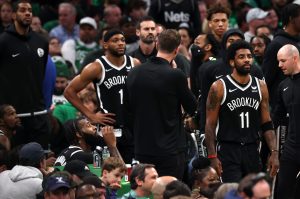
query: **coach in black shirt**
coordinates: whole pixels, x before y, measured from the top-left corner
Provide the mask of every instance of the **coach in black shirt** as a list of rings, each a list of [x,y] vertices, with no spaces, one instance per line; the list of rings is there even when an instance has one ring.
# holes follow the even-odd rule
[[[300,23],[294,23],[299,18],[300,14],[300,5],[292,3],[285,6],[282,10],[282,22],[285,30],[280,30],[275,33],[274,38],[265,51],[265,53],[263,61],[262,68],[267,86],[270,93],[270,98],[271,116],[276,117],[274,113],[274,109],[277,101],[277,92],[280,82],[284,80],[285,76],[278,66],[279,63],[277,59],[277,53],[281,47],[287,44],[291,44],[295,46],[300,50],[300,40],[299,36],[300,32]]]
[[[279,67],[287,78],[280,83],[277,92],[277,103],[274,112],[274,123],[276,127],[282,124],[288,114],[288,131],[283,151],[280,157],[280,170],[278,175],[277,198],[284,198],[286,199],[299,197],[299,178],[297,176],[300,170],[300,150],[299,152],[300,144],[300,125],[299,121],[300,115],[300,97],[299,93],[300,85],[300,60],[299,51],[297,47],[291,44],[287,44],[279,49],[277,56]]]
[[[150,58],[149,61],[133,69],[129,74],[127,80],[127,98],[126,102],[131,115],[135,144],[135,157],[141,162],[151,163],[156,165],[156,169],[160,176],[167,175],[175,176],[181,180],[184,168],[185,134],[181,117],[181,105],[187,113],[192,114],[196,111],[196,101],[188,87],[187,80],[183,72],[177,69],[173,69],[170,63],[174,59],[178,52],[178,47],[180,43],[180,36],[177,31],[169,29],[162,32],[158,38],[158,52],[157,57]]]

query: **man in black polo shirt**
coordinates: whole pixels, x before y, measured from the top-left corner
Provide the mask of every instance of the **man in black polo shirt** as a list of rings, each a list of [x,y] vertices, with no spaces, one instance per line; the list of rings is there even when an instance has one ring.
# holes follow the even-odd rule
[[[178,32],[174,30],[165,30],[159,35],[157,44],[158,50],[157,56],[152,58],[147,62],[133,69],[129,74],[127,80],[127,92],[125,103],[129,112],[130,121],[129,125],[133,128],[133,132],[135,140],[135,156],[139,161],[154,164],[160,176],[169,175],[182,179],[184,167],[185,157],[184,153],[186,144],[185,139],[185,133],[183,127],[181,107],[188,113],[193,115],[196,109],[196,101],[188,87],[187,80],[182,71],[172,68],[171,63],[177,54],[180,41],[180,36]]]
[[[158,37],[159,32],[157,32],[156,25],[157,25],[154,20],[151,16],[145,16],[138,22],[136,32],[137,36],[140,38],[139,42],[139,46],[136,50],[129,54],[131,56],[137,59],[142,63],[144,63],[152,57],[156,56],[157,52],[156,45],[157,35]],[[189,60],[181,54],[177,54],[177,55],[174,59],[176,64],[172,64],[184,72],[189,82],[190,64]]]
[[[136,34],[139,38],[139,44],[138,49],[129,54],[133,57],[136,58],[142,63],[146,62],[149,58],[155,56],[157,52],[155,48],[157,32],[156,31],[156,23],[155,23],[153,18],[149,16],[144,16],[138,23],[136,29]]]

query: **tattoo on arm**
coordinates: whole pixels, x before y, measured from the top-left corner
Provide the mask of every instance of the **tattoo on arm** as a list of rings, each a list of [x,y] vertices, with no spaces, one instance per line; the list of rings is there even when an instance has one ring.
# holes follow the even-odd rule
[[[216,154],[215,147],[216,136],[214,132],[215,128],[208,125],[207,124],[205,131],[205,140],[207,148],[208,153],[209,155],[214,154]]]
[[[109,147],[109,151],[112,157],[116,157],[120,158],[124,163],[124,160],[122,158],[121,154],[120,154],[118,149],[116,148],[118,147]]]
[[[214,84],[213,85],[210,89],[208,96],[208,98],[206,108],[206,114],[207,112],[206,119],[206,124],[205,128],[206,142],[207,146],[208,154],[216,154],[215,148],[215,144],[216,138],[215,132],[218,116],[218,114],[220,106],[220,101],[221,97],[218,95],[222,94],[218,92],[218,86]]]
[[[275,149],[277,149],[276,142],[276,138],[274,130],[269,130],[265,132],[264,133],[264,137],[267,144],[270,150]]]
[[[208,100],[209,99],[207,103],[207,108],[208,110],[212,110],[216,109],[219,102],[218,94],[217,89],[213,88],[214,87],[211,87],[211,91],[210,89]]]

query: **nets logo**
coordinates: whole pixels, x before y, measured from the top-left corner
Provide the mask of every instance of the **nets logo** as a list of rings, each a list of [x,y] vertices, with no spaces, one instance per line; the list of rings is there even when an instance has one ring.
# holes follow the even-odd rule
[[[169,12],[164,11],[166,12],[164,12],[164,17],[166,22],[189,22],[190,18],[190,14],[182,12],[182,11],[179,13],[174,13],[173,11]]]

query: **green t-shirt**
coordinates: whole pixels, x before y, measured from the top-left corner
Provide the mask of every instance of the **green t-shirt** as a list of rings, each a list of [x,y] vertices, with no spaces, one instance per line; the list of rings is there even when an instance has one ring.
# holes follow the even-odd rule
[[[79,113],[78,111],[71,103],[67,102],[67,103],[59,105],[56,106],[53,111],[53,116],[55,117],[63,124],[67,121],[71,119],[76,119],[78,117]]]

